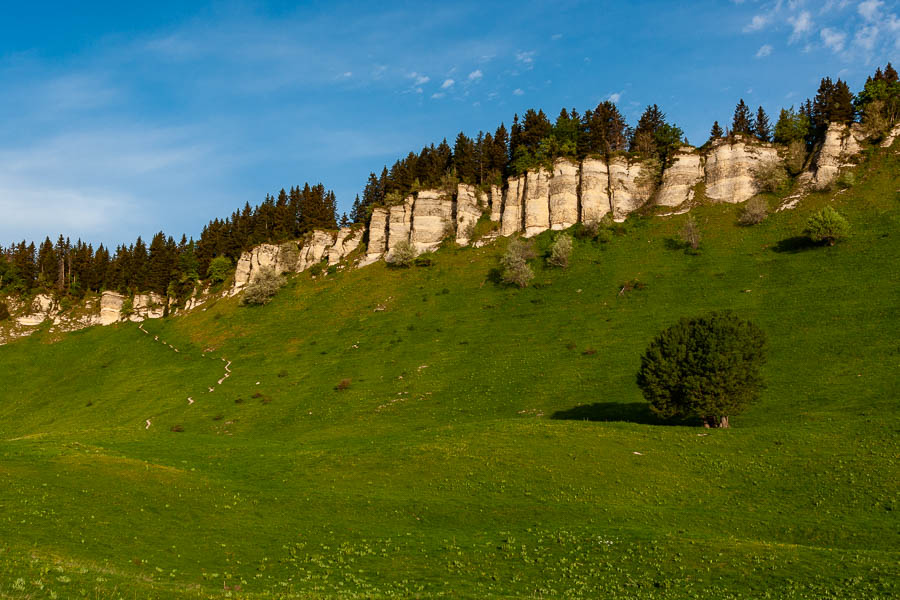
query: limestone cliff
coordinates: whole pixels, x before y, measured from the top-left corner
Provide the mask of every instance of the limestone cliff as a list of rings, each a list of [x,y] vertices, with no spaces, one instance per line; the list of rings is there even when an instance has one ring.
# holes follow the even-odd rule
[[[759,191],[754,176],[754,171],[768,163],[776,162],[780,160],[776,149],[773,145],[749,140],[743,136],[738,136],[732,141],[724,139],[714,141],[706,156],[705,171],[706,195],[709,199],[716,202],[741,203],[756,195]]]
[[[597,223],[607,214],[611,211],[609,172],[607,163],[601,159],[587,158],[581,163],[581,221],[587,223]]]
[[[704,180],[704,168],[703,159],[694,147],[683,146],[676,154],[671,165],[664,170],[662,182],[656,198],[656,204],[661,206],[674,207],[692,200],[694,195],[694,187]]]
[[[549,183],[549,214],[550,230],[561,230],[569,228],[579,222],[579,205],[578,201],[579,189],[579,165],[573,161],[561,157],[554,162],[552,177]]]
[[[454,201],[449,195],[442,191],[434,190],[424,190],[419,192],[414,202],[410,240],[418,254],[436,249],[444,237],[455,233]]]
[[[479,192],[474,186],[465,184],[459,184],[458,188],[456,206],[456,243],[462,245],[466,245],[470,242],[471,235],[475,225],[481,216],[482,212],[481,204],[479,201]]]
[[[841,170],[852,165],[849,161],[851,157],[859,153],[862,149],[861,143],[865,137],[859,124],[848,125],[836,123],[831,123],[822,142],[815,148],[809,170],[801,176],[801,181],[809,184],[815,189],[824,189],[836,180]]]

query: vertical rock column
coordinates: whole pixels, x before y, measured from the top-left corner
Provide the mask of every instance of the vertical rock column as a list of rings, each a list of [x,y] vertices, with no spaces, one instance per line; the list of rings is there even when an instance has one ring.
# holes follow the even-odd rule
[[[375,207],[372,212],[369,224],[369,235],[364,264],[370,264],[381,258],[387,251],[387,235],[388,209],[383,207]]]
[[[676,154],[671,165],[665,169],[661,186],[656,201],[657,205],[672,207],[678,206],[692,199],[694,194],[693,187],[704,179],[704,173],[701,156],[697,154],[694,148],[689,146],[683,146]]]
[[[453,200],[442,191],[434,190],[424,190],[419,192],[418,196],[415,201],[410,238],[417,253],[435,250],[446,235],[450,234],[455,235],[454,205]]]
[[[779,160],[777,152],[772,145],[747,140],[741,136],[732,143],[727,140],[716,141],[708,155],[705,167],[706,197],[714,201],[732,203],[744,202],[758,193],[753,171],[766,163]]]
[[[394,205],[389,208],[387,243],[387,255],[390,256],[398,243],[402,241],[410,242],[410,235],[413,216],[413,209],[415,200],[413,196],[408,196],[402,204]]]
[[[500,222],[502,214],[502,199],[503,201],[502,191],[500,187],[496,185],[491,185],[490,205],[491,211],[490,216],[490,220],[494,222]]]
[[[609,172],[610,188],[612,199],[611,203],[613,212],[613,218],[617,220],[624,220],[628,214],[641,207],[650,197],[651,188],[648,181],[642,181],[641,176],[643,169],[642,163],[630,162],[625,157],[613,157],[608,166]]]
[[[610,210],[611,206],[609,194],[609,172],[606,162],[600,159],[585,158],[581,166],[581,220],[585,223],[598,223]]]
[[[524,225],[525,237],[532,237],[550,228],[549,187],[549,173],[540,167],[536,172],[527,172],[524,200]]]
[[[469,243],[472,231],[475,225],[481,216],[481,210],[477,198],[478,191],[474,186],[466,184],[459,184],[458,189],[456,205],[456,244],[465,245]]]
[[[549,183],[549,218],[550,228],[554,230],[560,230],[569,228],[578,222],[578,177],[579,166],[566,158],[559,158],[554,163],[553,175]]]
[[[522,230],[522,211],[523,197],[526,177],[524,175],[516,177],[510,177],[508,180],[508,187],[505,192],[501,220],[501,230],[500,234],[503,236],[510,236]]]

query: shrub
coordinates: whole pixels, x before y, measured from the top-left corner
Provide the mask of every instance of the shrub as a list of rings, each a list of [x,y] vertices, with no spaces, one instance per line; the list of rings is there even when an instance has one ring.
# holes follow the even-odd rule
[[[790,175],[797,175],[802,171],[806,161],[807,153],[805,142],[801,139],[790,141],[786,155],[785,164]]]
[[[770,161],[761,164],[752,170],[752,174],[756,185],[760,191],[772,193],[777,193],[785,189],[789,181],[789,177],[785,168],[777,161]]]
[[[748,200],[742,208],[739,215],[739,222],[743,225],[752,225],[760,223],[768,216],[768,204],[766,200],[760,197],[754,197]]]
[[[568,234],[562,234],[555,239],[550,248],[550,253],[547,259],[548,264],[565,269],[568,267],[573,245],[573,240]]]
[[[696,221],[693,216],[689,214],[681,231],[681,236],[682,240],[691,250],[696,251],[699,247],[701,236],[699,225]]]
[[[535,257],[535,253],[533,245],[529,242],[517,238],[510,241],[505,253],[501,259],[502,270],[501,275],[502,281],[508,284],[512,284],[522,288],[526,287],[534,277],[534,272],[527,262]]]
[[[351,380],[347,378],[343,379],[336,385],[334,389],[337,391],[342,391],[347,389],[350,387],[351,381]]]
[[[280,263],[286,266],[287,270],[294,270],[299,260],[300,254],[300,250],[296,242],[286,242],[280,245],[278,258]]]
[[[269,302],[276,294],[283,284],[283,278],[274,271],[273,267],[261,267],[256,276],[245,289],[242,304],[247,305],[263,305]]]
[[[764,332],[752,323],[741,319],[729,312],[715,312],[701,317],[683,318],[676,324],[657,335],[642,357],[637,382],[654,413],[664,418],[697,416],[703,419],[707,427],[729,427],[729,416],[738,413],[756,399],[764,385],[760,371],[766,356],[766,338]]]
[[[434,253],[425,253],[415,258],[414,264],[419,267],[430,267],[434,265]]]
[[[849,233],[850,226],[846,219],[836,210],[829,206],[811,216],[807,222],[804,232],[812,241],[832,246],[837,242],[847,237]]]
[[[211,261],[208,270],[208,274],[211,284],[220,283],[225,281],[230,274],[233,266],[231,260],[225,256],[218,256]]]
[[[318,277],[324,272],[325,268],[322,262],[313,264],[309,269],[309,272],[312,277]]]
[[[856,176],[854,172],[849,170],[846,170],[840,174],[837,180],[837,185],[842,189],[848,189],[852,187],[856,184]]]
[[[7,305],[4,301],[0,300],[0,321],[8,320],[10,316],[10,312]]]
[[[184,432],[184,428],[182,425],[176,424],[178,425],[173,425],[170,429],[170,431],[175,432]]]
[[[126,298],[123,302],[121,309],[121,313],[122,317],[128,317],[134,314],[134,306],[132,298]]]
[[[407,240],[402,240],[393,246],[392,251],[386,260],[390,266],[398,268],[407,268],[411,266],[416,256],[415,250],[412,244]]]
[[[576,237],[580,239],[593,239],[597,237],[600,231],[600,224],[595,221],[589,221],[591,222],[580,223],[576,226],[575,233]]]

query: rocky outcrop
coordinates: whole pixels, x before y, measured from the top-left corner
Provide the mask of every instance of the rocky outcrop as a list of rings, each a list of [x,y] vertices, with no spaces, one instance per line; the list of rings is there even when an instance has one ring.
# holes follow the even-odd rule
[[[896,139],[900,137],[900,123],[899,123],[893,127],[893,128],[885,137],[882,141],[880,145],[882,148],[886,148],[891,147]]]
[[[478,198],[479,192],[474,186],[466,184],[459,184],[458,189],[456,205],[456,243],[462,245],[468,245],[476,223],[481,218],[482,210]]]
[[[758,193],[758,187],[755,181],[754,171],[766,164],[778,161],[779,157],[774,145],[753,141],[739,135],[734,141],[718,140],[714,142],[706,158],[705,171],[706,196],[715,202],[738,203],[744,202]]]
[[[549,183],[549,219],[550,229],[557,230],[567,229],[579,221],[578,191],[579,185],[579,165],[568,159],[561,158],[554,161],[552,177]]]
[[[386,254],[388,249],[387,242],[387,232],[389,212],[386,207],[375,207],[372,212],[369,224],[368,235],[368,240],[366,256],[362,264],[369,264],[379,259]]]
[[[586,158],[581,164],[581,220],[585,223],[598,223],[611,209],[611,205],[609,193],[609,170],[605,161],[593,158]]]
[[[100,303],[100,307],[99,324],[104,325],[109,325],[122,319],[122,310],[125,300],[125,296],[112,291],[104,291],[101,296]]]
[[[500,222],[502,214],[503,195],[502,190],[498,185],[491,185],[490,204],[490,220],[494,222]]]
[[[140,322],[147,319],[153,319],[162,318],[165,313],[165,305],[166,299],[160,295],[155,293],[138,294],[133,297],[133,312],[129,317],[129,321]]]
[[[364,228],[358,226],[341,228],[338,232],[331,247],[327,249],[326,253],[329,265],[335,265],[345,258],[357,249],[362,242],[365,231]]]
[[[828,187],[838,176],[842,168],[853,166],[848,161],[853,156],[859,153],[862,149],[860,143],[864,137],[859,124],[848,125],[836,123],[831,123],[826,131],[824,140],[815,150],[810,173],[805,179],[816,189],[822,189]]]
[[[299,256],[296,263],[291,268],[281,269],[276,268],[276,272],[301,272],[314,265],[323,261],[327,252],[333,244],[335,237],[333,232],[314,230],[303,238],[299,244]]]
[[[16,320],[18,324],[22,326],[31,327],[39,325],[59,311],[57,305],[52,296],[46,294],[38,294],[32,301],[26,314],[19,316]]]
[[[661,206],[675,207],[690,201],[694,195],[694,187],[704,179],[704,168],[702,158],[693,147],[684,146],[676,154],[671,165],[665,169],[661,185],[657,195],[656,203]]]
[[[642,206],[648,201],[652,191],[652,183],[641,162],[633,162],[622,156],[616,156],[608,163],[612,211],[614,219],[618,221],[624,220],[629,214]]]
[[[414,196],[408,196],[402,204],[394,205],[389,208],[388,223],[387,250],[387,255],[390,256],[398,243],[403,242],[409,242],[411,238],[411,231],[413,211],[415,200]]]
[[[444,193],[436,190],[424,190],[419,192],[414,204],[410,239],[417,253],[435,250],[446,235],[455,233],[455,225],[453,200]]]
[[[527,173],[525,177],[524,204],[524,237],[532,237],[550,228],[549,187],[550,174],[541,167],[536,171]]]
[[[523,198],[524,194],[526,177],[524,176],[510,177],[508,181],[508,186],[504,192],[502,213],[501,220],[501,236],[508,236],[516,233],[522,231],[523,217]]]

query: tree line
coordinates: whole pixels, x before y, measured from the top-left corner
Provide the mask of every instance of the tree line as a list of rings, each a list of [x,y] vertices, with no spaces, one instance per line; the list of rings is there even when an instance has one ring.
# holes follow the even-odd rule
[[[576,109],[562,109],[554,122],[541,110],[528,109],[521,118],[516,113],[508,130],[503,122],[491,133],[479,132],[473,139],[460,131],[452,146],[445,140],[408,154],[377,175],[372,171],[360,196],[354,200],[350,214],[338,219],[335,194],[320,184],[293,187],[252,207],[249,203],[226,218],[209,221],[197,241],[183,236],[179,242],[159,231],[147,245],[140,237],[133,243],[112,250],[59,236],[54,244],[48,237],[39,246],[25,241],[0,249],[0,293],[30,293],[45,290],[79,297],[88,291],[115,290],[123,292],[151,291],[183,299],[199,280],[208,280],[210,263],[219,256],[235,262],[243,251],[262,243],[275,243],[297,238],[310,231],[367,222],[374,206],[396,203],[417,189],[444,188],[452,193],[459,182],[481,186],[502,185],[505,179],[565,157],[580,160],[590,156],[608,159],[615,154],[628,154],[655,163],[658,177],[681,145],[687,143],[682,130],[655,104],[648,106],[632,128],[612,101],[604,101],[580,114]],[[881,136],[900,120],[900,81],[890,62],[884,69],[879,67],[856,96],[842,79],[823,78],[814,98],[781,111],[774,128],[762,106],[754,113],[742,98],[736,106],[730,127],[723,128],[714,121],[708,142],[742,135],[789,146],[797,171],[814,145],[822,139],[830,122],[860,122],[870,136]]]

